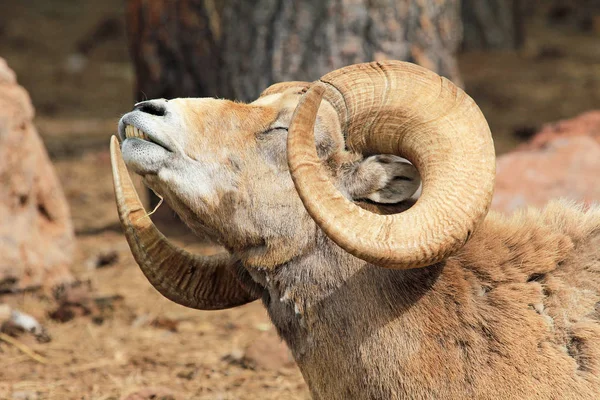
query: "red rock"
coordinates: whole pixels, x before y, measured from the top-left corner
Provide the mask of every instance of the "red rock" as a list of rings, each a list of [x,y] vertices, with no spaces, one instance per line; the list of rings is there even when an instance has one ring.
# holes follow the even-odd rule
[[[73,281],[68,267],[72,260],[74,237],[68,206],[56,175],[42,142],[32,122],[34,111],[29,96],[25,90],[17,84],[14,72],[9,69],[4,60],[0,58],[0,261],[0,289],[4,291],[9,290],[18,290],[40,286],[49,287]]]
[[[545,124],[539,132],[528,142],[518,148],[522,150],[540,149],[547,145],[555,139],[562,137],[583,136],[588,136],[600,143],[600,111],[590,111],[571,119]]]
[[[529,205],[541,208],[552,199],[563,198],[585,203],[600,202],[600,186],[597,181],[600,170],[600,112],[596,111],[584,114],[573,119],[546,125],[532,140],[513,152],[498,157],[496,185],[492,208],[501,211],[510,212]]]

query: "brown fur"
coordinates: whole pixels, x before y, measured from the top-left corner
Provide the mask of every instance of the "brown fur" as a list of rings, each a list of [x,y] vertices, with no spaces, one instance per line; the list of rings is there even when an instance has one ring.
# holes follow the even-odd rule
[[[145,176],[146,182],[165,197],[192,229],[211,235],[240,260],[239,276],[263,292],[264,303],[275,326],[292,351],[315,399],[599,399],[600,391],[600,208],[584,211],[571,204],[552,203],[543,211],[530,210],[509,218],[491,213],[463,248],[443,262],[421,269],[403,271],[375,267],[346,253],[328,239],[307,214],[294,189],[285,158],[286,134],[286,128],[298,98],[297,91],[291,94],[268,96],[251,105],[215,100],[174,100],[168,115],[185,114],[184,128],[175,130],[195,168],[204,168],[212,159],[211,182],[214,193],[191,197],[179,186],[200,185],[204,182],[163,183],[157,176]],[[363,157],[345,152],[338,119],[327,105],[321,107],[316,127],[316,147],[333,180],[349,198],[361,177],[349,177]],[[365,208],[380,212],[398,211],[398,207],[363,203]]]
[[[315,399],[466,399],[597,399],[600,392],[600,208],[584,212],[572,205],[552,203],[543,211],[532,210],[509,219],[496,214],[491,214],[463,249],[443,263],[418,270],[404,271],[387,270],[367,265],[345,254],[326,240],[306,259],[287,266],[269,279],[281,292],[270,290],[271,298],[265,303],[276,325],[292,349]],[[284,318],[287,303],[293,303],[298,312],[288,309]]]

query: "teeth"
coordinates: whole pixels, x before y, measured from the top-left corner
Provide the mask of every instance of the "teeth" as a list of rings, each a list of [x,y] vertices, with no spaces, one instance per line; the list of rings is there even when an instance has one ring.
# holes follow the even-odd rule
[[[130,125],[126,125],[125,132],[126,138],[137,138],[145,140],[150,140],[148,135],[136,127]]]

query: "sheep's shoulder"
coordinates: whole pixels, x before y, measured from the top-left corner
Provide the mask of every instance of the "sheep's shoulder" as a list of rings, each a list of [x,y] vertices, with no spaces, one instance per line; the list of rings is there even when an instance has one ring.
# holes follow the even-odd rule
[[[555,368],[573,368],[600,384],[600,207],[585,208],[556,200],[541,210],[529,209],[509,217],[494,213],[490,214],[463,249],[449,261],[446,267],[452,267],[475,295],[471,298],[475,314],[494,336],[490,343],[498,344],[497,352],[514,360],[522,357],[523,365],[541,355]]]
[[[586,279],[598,279],[600,275],[600,248],[598,244],[600,240],[600,207],[585,208],[563,201],[553,201],[541,210],[532,208],[516,213],[510,217],[492,212],[457,256],[462,265],[476,273],[483,283],[493,284],[498,283],[544,282],[549,275],[564,280],[573,287],[581,284],[578,276],[586,275]],[[595,288],[600,289],[600,285]]]

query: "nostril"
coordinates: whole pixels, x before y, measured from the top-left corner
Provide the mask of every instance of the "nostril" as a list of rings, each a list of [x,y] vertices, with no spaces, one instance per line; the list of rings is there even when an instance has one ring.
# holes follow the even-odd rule
[[[145,102],[139,103],[135,105],[134,110],[136,110],[153,115],[158,116],[164,116],[166,113],[166,106],[162,103],[149,101]]]

